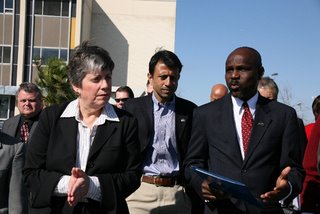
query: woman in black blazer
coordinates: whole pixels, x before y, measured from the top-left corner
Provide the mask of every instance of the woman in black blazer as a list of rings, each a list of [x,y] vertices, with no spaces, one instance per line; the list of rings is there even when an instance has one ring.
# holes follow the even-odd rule
[[[99,47],[89,45],[87,41],[75,48],[75,53],[70,61],[68,71],[68,77],[73,89],[78,96],[76,100],[61,105],[45,108],[41,115],[37,129],[31,139],[28,150],[24,172],[26,184],[30,192],[31,213],[129,213],[124,199],[139,187],[141,174],[140,169],[139,147],[137,131],[137,121],[125,111],[116,108],[108,102],[111,95],[111,80],[114,64],[107,51]]]

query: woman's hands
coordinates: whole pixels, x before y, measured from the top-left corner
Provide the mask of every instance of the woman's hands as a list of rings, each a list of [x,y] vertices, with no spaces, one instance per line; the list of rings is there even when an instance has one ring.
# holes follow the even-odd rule
[[[71,171],[71,175],[68,187],[68,195],[67,200],[70,206],[74,206],[86,196],[89,189],[89,185],[90,183],[89,178],[85,172],[79,168],[73,167]]]

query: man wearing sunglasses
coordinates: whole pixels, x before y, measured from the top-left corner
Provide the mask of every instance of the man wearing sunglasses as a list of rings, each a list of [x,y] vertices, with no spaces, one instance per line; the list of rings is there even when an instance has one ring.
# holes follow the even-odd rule
[[[125,102],[126,101],[131,98],[134,98],[134,94],[131,88],[127,86],[123,86],[119,87],[116,91],[115,97],[116,105],[116,106],[121,109],[122,109]]]

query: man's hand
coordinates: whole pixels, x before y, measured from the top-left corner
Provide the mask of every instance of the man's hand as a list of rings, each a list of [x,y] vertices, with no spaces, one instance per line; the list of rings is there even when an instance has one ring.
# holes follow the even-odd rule
[[[71,173],[71,177],[69,182],[68,191],[68,197],[67,199],[70,206],[74,206],[85,197],[88,191],[89,187],[89,178],[84,171],[79,168],[77,168],[73,167]]]
[[[204,180],[201,185],[202,196],[205,201],[212,201],[224,199],[228,197],[229,196],[225,193],[221,191],[211,189],[209,186],[209,182],[208,180]]]
[[[265,203],[271,201],[277,201],[281,200],[286,196],[288,195],[290,191],[290,187],[287,180],[287,177],[291,169],[289,166],[282,170],[282,171],[280,175],[277,179],[276,183],[276,187],[274,187],[273,191],[270,191],[265,193],[260,196],[263,202]]]

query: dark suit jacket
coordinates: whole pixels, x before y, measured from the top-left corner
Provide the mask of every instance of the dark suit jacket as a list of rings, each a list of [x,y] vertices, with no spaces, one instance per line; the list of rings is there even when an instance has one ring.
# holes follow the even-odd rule
[[[124,111],[117,109],[115,110],[121,122],[106,121],[105,124],[98,126],[94,141],[90,149],[87,165],[85,172],[90,176],[97,176],[99,180],[102,197],[101,203],[97,203],[92,200],[85,204],[86,208],[90,210],[89,213],[128,213],[128,208],[124,199],[139,187],[141,174],[140,169],[139,145],[136,120]],[[52,208],[52,212],[55,213],[62,210],[62,213],[74,213],[73,209],[68,204],[65,197],[57,197],[53,196],[53,192],[62,175],[70,175],[71,169],[75,166],[77,153],[76,148],[78,127],[78,123],[74,117],[70,118],[59,118],[67,104],[62,105],[45,108],[41,114],[37,130],[36,130],[29,143],[24,172],[25,178],[25,182],[31,193],[31,207],[40,209],[46,207]],[[43,210],[38,212],[45,213]]]
[[[2,128],[2,132],[6,133],[11,136],[15,137],[17,132],[19,128],[19,124],[21,116],[20,114],[18,115],[17,115],[6,120],[6,122],[5,120]],[[29,136],[28,141],[32,136],[35,130],[36,130],[36,125],[37,127],[38,120],[35,120],[33,123],[29,132]]]
[[[16,139],[4,133],[0,133],[0,214],[6,213],[15,214],[27,213],[27,204],[26,191],[24,187],[23,182],[22,170],[24,165],[25,155],[25,150],[24,143],[20,142]]]
[[[138,119],[139,133],[139,138],[141,146],[141,152],[145,156],[148,145],[151,141],[154,131],[154,124],[153,107],[152,94],[147,96],[141,97],[129,100],[125,102],[124,109],[128,111],[134,115]],[[187,100],[175,96],[175,121],[177,146],[179,154],[180,160],[179,158],[181,176],[183,176],[183,171],[182,164],[184,160],[187,149],[188,143],[190,139],[193,115],[193,111],[196,106],[195,104]],[[201,200],[194,194],[192,189],[187,189],[187,192],[190,197],[192,201],[193,213],[198,213],[201,208],[203,201]]]
[[[301,165],[302,159],[297,117],[294,109],[278,102],[269,100],[259,96],[257,103],[252,133],[247,152],[244,161],[242,158],[236,131],[233,113],[233,108],[230,94],[223,98],[212,103],[206,104],[194,110],[194,120],[192,129],[192,133],[185,164],[185,176],[191,186],[201,195],[201,186],[202,179],[191,170],[189,166],[194,165],[236,180],[246,184],[252,192],[256,198],[260,198],[260,194],[270,191],[275,187],[277,178],[282,170],[287,166],[293,167],[287,179],[292,183],[293,191],[288,200],[294,198],[301,190],[302,183],[304,178],[304,171]],[[206,213],[269,213],[282,213],[279,203],[271,204],[268,209],[262,210],[258,208],[244,203],[231,197],[231,200],[223,200],[210,203],[206,207]]]

